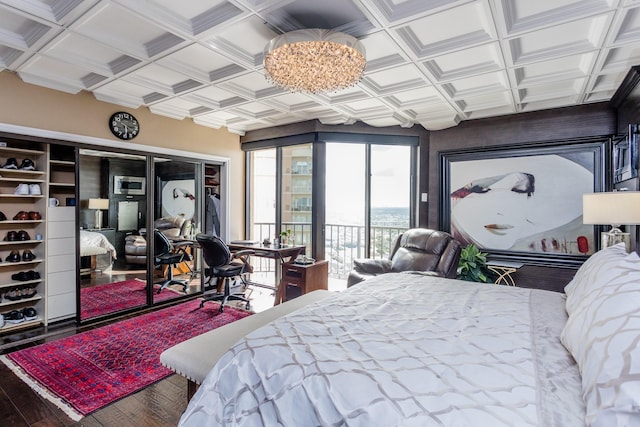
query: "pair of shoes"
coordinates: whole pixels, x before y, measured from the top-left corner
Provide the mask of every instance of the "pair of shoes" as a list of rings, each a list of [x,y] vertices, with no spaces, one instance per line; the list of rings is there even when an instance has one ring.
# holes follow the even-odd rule
[[[40,195],[42,194],[41,189],[39,184],[32,184],[20,183],[16,188],[14,192],[15,195]]]
[[[11,288],[3,295],[4,299],[11,301],[17,301],[21,299],[26,299],[33,298],[37,293],[36,287],[28,286],[23,288]]]
[[[23,271],[18,273],[12,274],[11,278],[12,280],[23,281],[27,281],[36,280],[40,279],[40,275],[37,271],[31,270],[27,271]]]
[[[13,218],[13,220],[38,220],[42,219],[42,217],[40,213],[36,211],[28,211],[30,212],[23,211],[19,211]]]
[[[14,310],[10,312],[3,315],[4,319],[7,323],[16,324],[24,322],[26,320],[28,321],[37,319],[37,314],[36,310],[32,307],[26,307],[21,310]]]
[[[35,163],[30,159],[24,159],[19,167],[16,158],[8,158],[6,162],[2,167],[4,169],[11,169],[16,170],[18,169],[31,171],[35,170]]]
[[[0,210],[0,221],[6,221],[7,219],[6,215],[2,212]]]
[[[34,260],[36,257],[31,251],[27,249],[26,251],[25,249],[21,258],[20,254],[18,250],[12,250],[8,256],[6,257],[6,261],[11,262],[30,261]]]
[[[9,231],[6,236],[4,240],[7,241],[26,241],[31,240],[31,238],[28,233],[24,230],[20,230],[19,232],[13,231]]]

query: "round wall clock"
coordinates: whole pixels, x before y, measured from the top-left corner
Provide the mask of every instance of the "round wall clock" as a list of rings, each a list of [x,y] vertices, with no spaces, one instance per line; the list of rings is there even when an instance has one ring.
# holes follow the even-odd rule
[[[129,140],[135,138],[138,134],[140,130],[140,125],[137,119],[132,114],[125,112],[116,112],[109,118],[109,127],[114,136],[123,140]]]

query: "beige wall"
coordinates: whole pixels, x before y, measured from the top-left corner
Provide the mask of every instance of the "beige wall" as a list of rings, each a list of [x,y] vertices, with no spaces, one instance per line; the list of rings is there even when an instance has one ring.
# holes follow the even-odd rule
[[[137,149],[142,149],[146,146],[168,148],[229,158],[229,181],[230,239],[243,237],[244,173],[244,156],[240,149],[240,137],[223,129],[214,129],[194,124],[190,119],[178,120],[152,114],[146,107],[133,109],[99,101],[91,94],[87,92],[71,94],[24,83],[16,74],[8,71],[1,71],[0,76],[0,123],[67,133],[104,139]],[[141,125],[141,130],[134,143],[120,140],[112,135],[108,127],[108,119],[115,111],[126,111],[135,115]]]

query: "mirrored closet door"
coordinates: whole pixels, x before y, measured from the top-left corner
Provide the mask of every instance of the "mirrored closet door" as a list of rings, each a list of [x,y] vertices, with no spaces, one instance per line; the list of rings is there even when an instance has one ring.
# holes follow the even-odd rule
[[[147,156],[88,149],[79,149],[79,194],[80,286],[80,320],[84,321],[148,305],[147,239],[145,235],[147,212]]]
[[[195,236],[201,229],[201,164],[173,159],[154,157],[154,199],[153,226],[155,259],[153,302],[157,303],[182,296],[200,292],[201,288],[198,249]]]

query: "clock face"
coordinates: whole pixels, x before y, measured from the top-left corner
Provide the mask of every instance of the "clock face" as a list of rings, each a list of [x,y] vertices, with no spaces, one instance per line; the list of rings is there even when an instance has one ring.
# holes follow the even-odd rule
[[[131,114],[124,112],[117,112],[112,115],[109,121],[109,127],[114,136],[124,140],[129,140],[135,138],[138,134],[140,130],[140,125],[136,118]]]

